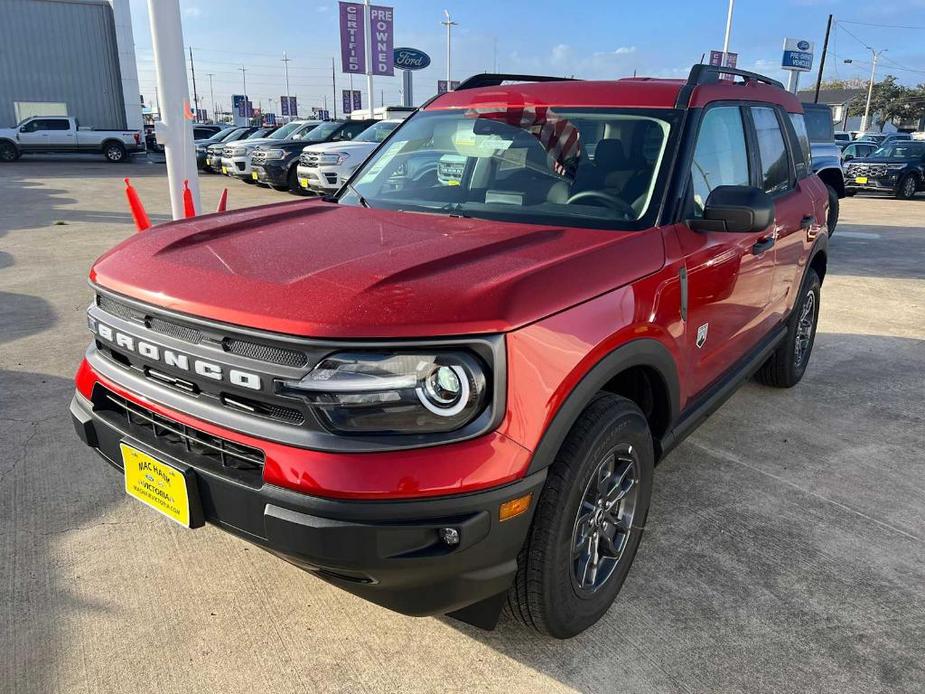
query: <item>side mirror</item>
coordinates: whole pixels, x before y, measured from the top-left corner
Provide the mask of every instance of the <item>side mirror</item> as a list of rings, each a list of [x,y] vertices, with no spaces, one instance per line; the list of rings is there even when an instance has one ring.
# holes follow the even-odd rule
[[[758,188],[747,186],[718,186],[708,196],[703,212],[703,218],[688,219],[687,223],[693,230],[741,233],[749,233],[763,231],[774,222],[774,203],[770,196]]]
[[[844,161],[849,161],[855,158],[856,157],[852,154],[848,153],[843,156]]]

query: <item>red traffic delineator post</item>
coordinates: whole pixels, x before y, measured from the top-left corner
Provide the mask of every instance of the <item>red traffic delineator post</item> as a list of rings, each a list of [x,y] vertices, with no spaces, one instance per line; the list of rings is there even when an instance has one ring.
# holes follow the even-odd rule
[[[184,179],[183,201],[184,207],[184,214],[186,218],[191,218],[196,216],[196,213],[193,201],[192,192],[189,187],[189,183],[188,179]]]
[[[136,190],[130,183],[130,180],[127,176],[124,180],[126,187],[126,195],[130,209],[137,231],[143,231],[151,227],[151,222]]]
[[[227,204],[228,189],[224,188],[221,194],[216,211],[219,212],[225,212]]]

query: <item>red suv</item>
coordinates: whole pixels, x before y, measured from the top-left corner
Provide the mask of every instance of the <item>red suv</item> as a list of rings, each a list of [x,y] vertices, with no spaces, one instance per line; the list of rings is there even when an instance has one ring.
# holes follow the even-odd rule
[[[810,359],[826,262],[828,191],[811,169],[800,101],[774,81],[756,74],[697,65],[686,80],[634,79],[594,82],[511,75],[479,75],[425,105],[388,137],[335,198],[289,202],[160,225],[125,241],[95,262],[89,278],[96,295],[88,314],[93,340],[77,373],[71,410],[79,436],[121,472],[128,493],[190,528],[210,521],[366,599],[412,616],[448,613],[483,627],[493,626],[504,604],[522,622],[554,637],[570,637],[597,621],[613,602],[633,561],[649,512],[654,466],[750,376],[775,387],[797,384]]]

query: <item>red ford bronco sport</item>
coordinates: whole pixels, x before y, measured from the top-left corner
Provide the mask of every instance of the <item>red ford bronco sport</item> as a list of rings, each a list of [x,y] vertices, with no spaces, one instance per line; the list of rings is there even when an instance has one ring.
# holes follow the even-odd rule
[[[629,570],[646,524],[655,465],[750,376],[775,387],[797,384],[810,359],[826,262],[827,188],[811,171],[801,103],[772,79],[743,71],[696,65],[687,80],[631,79],[594,82],[516,75],[479,75],[425,105],[387,138],[335,198],[289,202],[161,225],[125,241],[94,263],[89,324],[94,338],[78,371],[71,410],[78,435],[124,475],[126,492],[190,528],[211,522],[373,602],[412,616],[446,613],[490,629],[505,604],[517,620],[555,637],[570,637],[597,621],[613,602]]]

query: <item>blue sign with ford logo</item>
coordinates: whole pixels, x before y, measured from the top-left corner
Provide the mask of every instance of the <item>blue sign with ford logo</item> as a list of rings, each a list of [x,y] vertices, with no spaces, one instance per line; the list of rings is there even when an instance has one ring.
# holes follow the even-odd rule
[[[428,67],[431,63],[431,59],[429,55],[420,50],[408,47],[398,47],[393,50],[394,58],[394,67],[403,70],[420,70]]]

